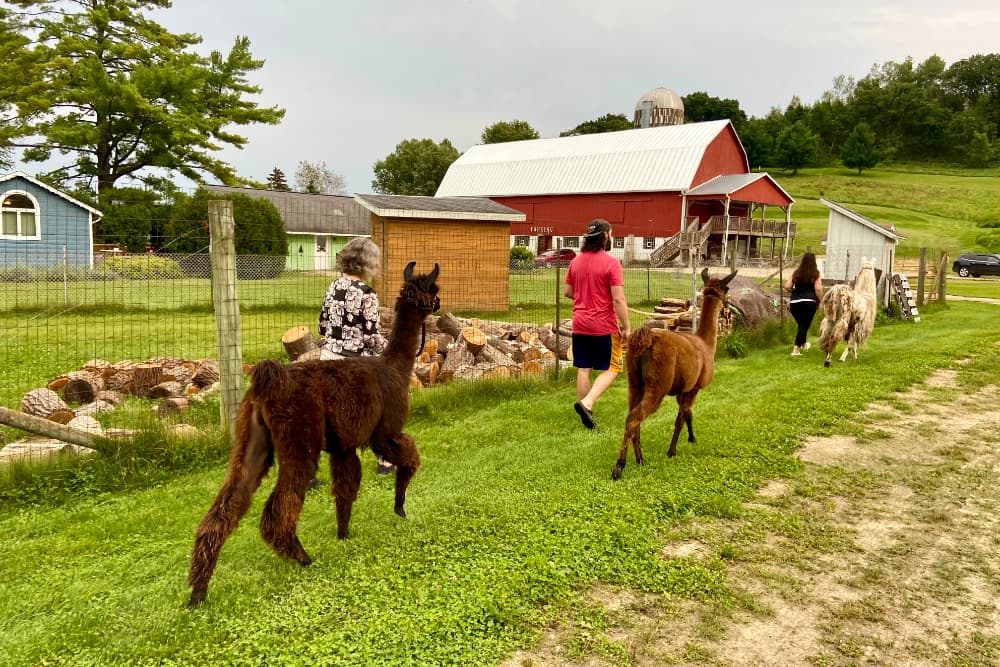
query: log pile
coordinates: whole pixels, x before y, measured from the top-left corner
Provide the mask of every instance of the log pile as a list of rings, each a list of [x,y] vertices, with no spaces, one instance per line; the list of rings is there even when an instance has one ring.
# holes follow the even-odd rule
[[[416,356],[411,384],[414,388],[425,387],[457,379],[501,378],[540,375],[555,364],[557,359],[572,360],[571,344],[572,328],[570,320],[563,320],[558,326],[476,319],[458,317],[451,313],[445,313],[439,316],[431,316],[426,319],[423,346]],[[291,360],[292,354],[288,345],[288,340],[315,339],[306,326],[295,326],[282,336],[282,344]],[[384,334],[388,335],[393,313],[383,307],[381,319]],[[295,362],[318,358],[308,351],[295,357]]]
[[[68,372],[49,381],[46,387],[27,391],[21,402],[21,412],[65,425],[76,418],[87,417],[115,409],[129,395],[160,402],[155,409],[158,415],[176,414],[187,409],[191,398],[217,391],[220,374],[218,364],[213,360],[189,360],[171,357],[159,357],[140,362],[128,360],[114,363],[101,359],[89,360],[81,369]]]

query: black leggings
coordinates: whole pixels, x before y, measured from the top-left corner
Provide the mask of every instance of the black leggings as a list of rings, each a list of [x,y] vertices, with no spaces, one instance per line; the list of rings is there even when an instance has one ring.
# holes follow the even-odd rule
[[[799,301],[789,304],[789,309],[797,324],[797,329],[794,346],[800,347],[805,344],[808,331],[811,325],[818,308],[817,302],[813,301]]]

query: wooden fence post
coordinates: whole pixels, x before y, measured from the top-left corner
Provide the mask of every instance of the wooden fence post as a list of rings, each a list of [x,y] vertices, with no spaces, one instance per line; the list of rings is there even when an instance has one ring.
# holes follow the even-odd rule
[[[241,328],[237,290],[237,277],[234,232],[233,203],[229,200],[213,200],[208,203],[208,210],[212,275],[212,293],[217,332],[221,391],[220,398],[220,417],[223,430],[231,439],[235,434],[235,425],[238,406],[243,394],[243,363],[241,345]]]
[[[947,252],[942,252],[940,263],[938,269],[938,274],[939,278],[938,285],[938,301],[941,303],[945,303],[946,299],[946,277],[947,273],[949,256]]]
[[[918,279],[917,290],[917,303],[920,308],[926,305],[925,296],[926,265],[927,255],[927,247],[921,247],[919,253]]]

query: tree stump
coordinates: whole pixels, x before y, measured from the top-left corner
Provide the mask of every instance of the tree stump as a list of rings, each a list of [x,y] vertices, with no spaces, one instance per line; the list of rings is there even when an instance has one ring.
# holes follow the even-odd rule
[[[294,361],[301,355],[320,346],[317,339],[313,336],[308,326],[300,325],[289,329],[282,335],[281,341],[290,361]]]

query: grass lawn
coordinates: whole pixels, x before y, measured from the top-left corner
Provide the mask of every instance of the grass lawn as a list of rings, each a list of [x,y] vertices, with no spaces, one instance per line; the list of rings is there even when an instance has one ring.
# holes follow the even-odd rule
[[[680,442],[675,460],[664,458],[676,409],[670,399],[645,425],[643,442],[648,464],[640,469],[631,461],[619,483],[609,479],[621,437],[627,385],[620,379],[596,407],[597,430],[585,431],[573,411],[572,372],[555,382],[458,383],[416,393],[409,427],[421,450],[423,466],[411,484],[405,522],[392,513],[391,480],[374,476],[374,458],[364,455],[364,480],[348,541],[336,541],[333,505],[326,491],[310,491],[298,533],[315,563],[306,569],[278,559],[258,537],[255,525],[275,475],[268,477],[245,521],[224,547],[206,602],[195,613],[185,610],[187,561],[196,525],[210,505],[225,472],[221,463],[120,495],[82,491],[70,504],[5,505],[0,521],[5,547],[0,571],[0,665],[248,664],[401,665],[495,665],[519,648],[532,646],[552,623],[565,622],[579,629],[576,654],[627,665],[628,655],[604,634],[606,618],[583,598],[596,585],[683,600],[713,600],[724,608],[753,610],[752,602],[734,594],[726,566],[740,555],[730,542],[699,559],[665,556],[662,549],[678,528],[713,517],[739,521],[757,490],[774,477],[796,478],[802,465],[791,455],[806,436],[850,431],[854,414],[871,400],[890,398],[940,368],[950,369],[969,387],[995,382],[1000,359],[998,306],[958,302],[925,310],[921,324],[899,323],[877,327],[859,360],[824,369],[818,352],[790,360],[786,343],[739,360],[720,359],[714,383],[699,397],[693,417],[698,443]],[[802,516],[768,526],[789,537],[806,535],[819,547],[837,539]]]

